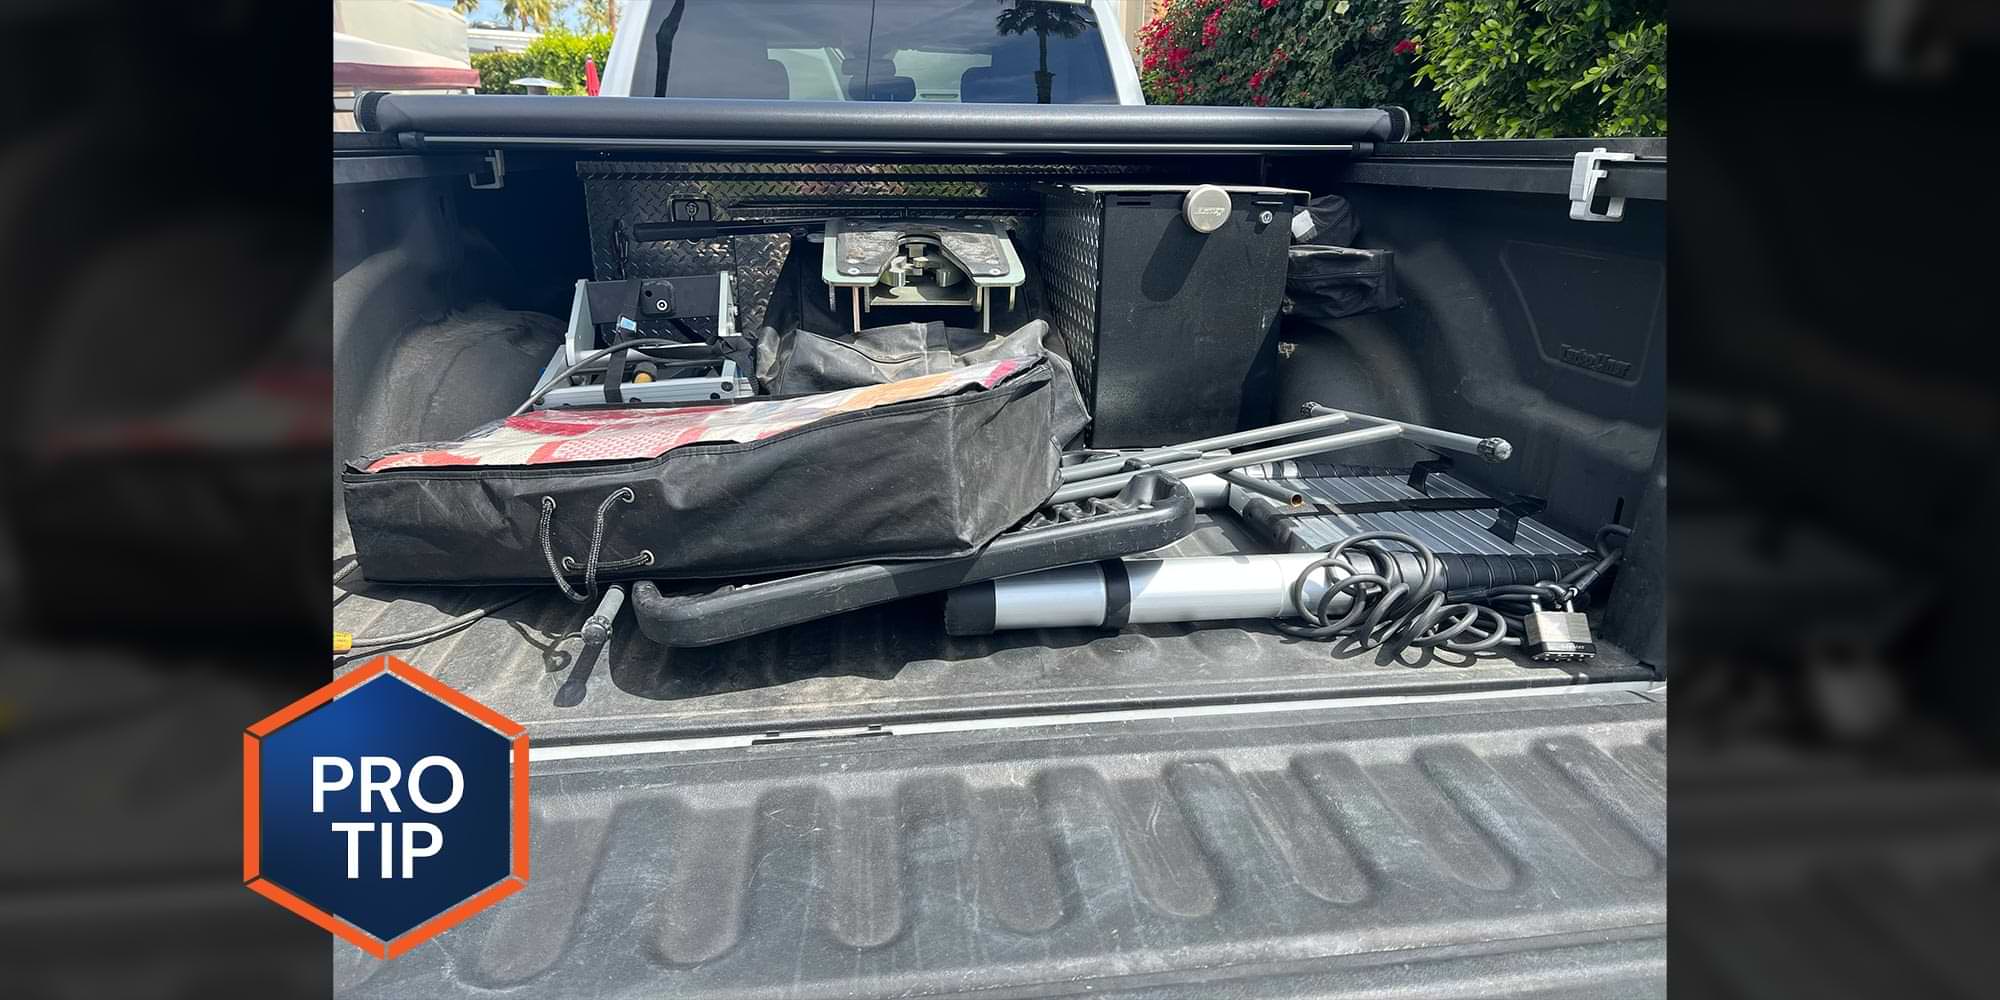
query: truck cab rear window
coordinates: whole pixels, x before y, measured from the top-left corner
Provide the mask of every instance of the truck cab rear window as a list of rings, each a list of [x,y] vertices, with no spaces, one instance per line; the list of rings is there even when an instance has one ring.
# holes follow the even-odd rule
[[[1103,35],[1089,5],[1037,0],[680,0],[654,4],[634,73],[634,92],[667,97],[906,102],[1110,104],[1117,102]]]

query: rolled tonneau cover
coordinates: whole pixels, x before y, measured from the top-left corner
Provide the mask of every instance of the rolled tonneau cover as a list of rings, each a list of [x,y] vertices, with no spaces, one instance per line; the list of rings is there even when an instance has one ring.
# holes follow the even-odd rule
[[[1405,138],[1409,115],[1401,109],[1313,109],[1162,106],[963,104],[506,95],[437,95],[368,93],[357,101],[355,117],[365,131],[418,134],[425,141],[477,140],[489,144],[669,144],[694,142],[777,145],[806,142],[840,146],[964,146],[1000,150],[1017,147],[1144,150],[1174,146],[1252,151],[1325,151]]]

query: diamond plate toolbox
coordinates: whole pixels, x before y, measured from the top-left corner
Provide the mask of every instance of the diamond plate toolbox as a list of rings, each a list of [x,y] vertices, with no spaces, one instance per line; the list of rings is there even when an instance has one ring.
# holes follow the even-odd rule
[[[924,163],[593,161],[576,164],[585,194],[594,280],[622,278],[612,236],[614,225],[669,221],[675,199],[702,199],[712,204],[715,220],[806,218],[838,213],[874,217],[944,216],[997,217],[1032,223],[1040,205],[1036,184],[1057,180],[1075,183],[1160,176],[1164,167],[1081,163]],[[633,276],[670,277],[734,270],[739,330],[761,328],[778,274],[791,248],[792,237],[778,234],[627,244],[626,271]]]

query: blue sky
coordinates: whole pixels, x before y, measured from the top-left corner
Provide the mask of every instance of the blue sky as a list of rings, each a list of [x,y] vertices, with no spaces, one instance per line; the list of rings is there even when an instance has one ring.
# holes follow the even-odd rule
[[[501,8],[500,0],[482,0],[478,7],[468,15],[468,22],[483,20],[499,21]],[[451,0],[430,0],[436,4],[442,6],[451,6]]]
[[[502,24],[501,5],[500,0],[482,0],[478,7],[473,10],[468,16],[468,22],[475,22],[483,20]],[[430,0],[430,2],[443,6],[450,6],[452,0]]]

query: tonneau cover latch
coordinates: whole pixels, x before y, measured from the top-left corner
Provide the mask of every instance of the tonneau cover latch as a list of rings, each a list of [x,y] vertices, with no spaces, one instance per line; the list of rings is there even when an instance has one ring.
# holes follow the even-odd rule
[[[1570,218],[1577,221],[1608,222],[1622,221],[1626,199],[1622,196],[1612,195],[1606,199],[1606,208],[1601,214],[1593,209],[1592,205],[1598,198],[1598,184],[1609,176],[1603,164],[1610,162],[1628,162],[1636,159],[1636,154],[1629,152],[1610,152],[1602,146],[1589,151],[1576,153],[1569,186]]]

